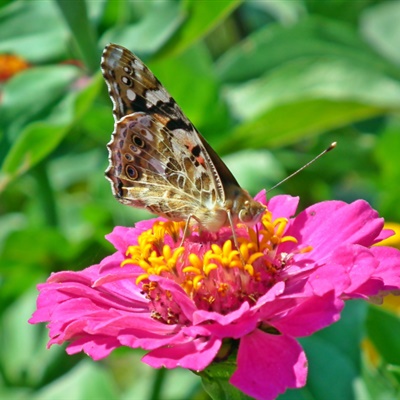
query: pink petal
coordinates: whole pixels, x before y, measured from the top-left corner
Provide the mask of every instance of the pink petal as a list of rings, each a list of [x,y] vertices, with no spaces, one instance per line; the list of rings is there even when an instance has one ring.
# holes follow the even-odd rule
[[[112,244],[113,244],[116,249],[123,254],[124,254],[127,248],[131,243],[127,243],[126,237],[129,233],[129,228],[121,226],[116,226],[111,233],[105,236],[108,241]]]
[[[332,291],[339,297],[351,284],[351,279],[347,272],[346,266],[334,261],[331,261],[329,264],[319,268],[311,274],[308,280],[308,284],[312,289],[313,293],[320,296]]]
[[[221,314],[217,312],[213,312],[202,310],[198,310],[194,313],[193,318],[193,323],[197,325],[201,323],[211,321],[217,321],[220,325],[225,326],[230,325],[234,321],[236,321],[241,318],[249,311],[250,307],[248,302],[244,302],[238,309],[233,311],[226,315]]]
[[[256,330],[251,334],[246,336],[241,339],[237,359],[238,368],[231,377],[230,382],[246,394],[260,400],[270,400],[274,399],[288,388],[298,388],[304,386],[306,382],[307,372],[307,362],[305,354],[300,345],[293,338],[283,335],[274,335],[268,334],[260,330]]]
[[[180,327],[176,325],[169,325],[161,323],[151,318],[149,314],[131,313],[122,313],[118,311],[112,311],[109,319],[104,318],[96,320],[91,320],[87,325],[87,333],[101,333],[117,337],[121,344],[134,348],[138,347],[142,347],[146,349],[151,349],[171,343],[175,343],[175,337],[180,331]]]
[[[370,207],[368,203],[362,200],[359,200],[349,204],[337,201],[329,201],[316,204],[308,208],[299,214],[287,230],[286,234],[297,237],[299,242],[313,247],[312,252],[299,255],[296,259],[306,259],[311,257],[321,263],[329,256],[332,250],[343,244],[359,244],[367,247],[371,246],[379,235],[383,227],[383,219],[378,217],[377,212]],[[279,247],[280,251],[289,251],[295,247],[293,244],[285,243]]]
[[[376,239],[374,243],[375,244],[380,242],[396,234],[395,233],[392,229],[383,229]]]
[[[295,337],[307,336],[337,321],[340,317],[340,312],[344,306],[344,302],[336,297],[334,291],[331,291],[322,296],[314,296],[304,300],[296,307],[283,316],[276,315],[275,317],[270,318],[269,323],[276,328],[282,333]]]
[[[298,205],[299,201],[299,197],[294,197],[286,195],[279,195],[270,199],[267,203],[268,210],[272,212],[273,216],[275,217],[289,218],[295,215]]]
[[[266,205],[266,191],[267,190],[263,189],[254,197],[254,200],[259,202],[265,205]]]
[[[348,287],[344,288],[343,294],[352,297],[356,297],[363,294],[358,291],[359,287],[369,280],[379,265],[379,261],[374,256],[371,250],[359,245],[344,245],[337,248],[332,254],[331,261],[335,264],[341,265],[345,270],[350,279],[350,283]]]
[[[125,254],[125,252],[129,246],[137,244],[137,239],[140,234],[145,231],[152,228],[153,225],[156,220],[162,221],[166,219],[160,218],[153,218],[153,219],[141,221],[135,224],[135,228],[131,228],[119,226],[115,227],[113,231],[110,234],[106,235],[106,239],[113,244],[116,249],[123,254]]]
[[[267,308],[274,307],[274,300],[284,292],[285,285],[283,282],[279,282],[258,300],[255,306],[250,307],[248,302],[244,302],[239,308],[225,315],[215,312],[211,312],[203,310],[197,310],[194,314],[193,323],[197,325],[202,324],[206,324],[207,330],[209,333],[215,335],[220,338],[226,338],[228,337],[238,339],[254,330],[262,317],[258,310],[263,307]],[[269,305],[265,306],[266,302]]]
[[[115,338],[98,336],[96,337],[91,337],[89,340],[88,337],[79,339],[68,345],[66,349],[67,354],[71,355],[82,351],[96,361],[104,358],[108,356],[115,348],[120,347],[119,343]]]
[[[236,339],[248,334],[256,328],[259,321],[259,317],[256,313],[250,312],[248,306],[247,309],[243,316],[238,319],[237,316],[241,313],[236,313],[238,310],[228,314],[224,315],[217,313],[209,313],[211,318],[203,320],[209,333],[219,338],[234,338]],[[213,319],[216,323],[206,322],[207,320],[212,321]],[[239,308],[242,312],[243,307]],[[197,312],[201,314],[201,311]],[[247,302],[242,304],[247,304]]]
[[[160,287],[164,290],[170,291],[173,295],[174,300],[179,306],[181,310],[185,317],[191,321],[193,318],[193,314],[197,309],[195,305],[182,288],[181,286],[174,281],[164,278],[160,276],[152,275],[150,278],[151,280],[159,283]]]
[[[384,285],[384,290],[398,290],[400,286],[400,251],[394,248],[385,246],[377,246],[370,249],[372,253],[379,261],[379,265],[374,273],[374,277],[379,277],[383,281]]]
[[[200,371],[207,367],[213,360],[219,351],[221,344],[221,340],[214,337],[208,338],[199,338],[186,343],[182,342],[181,344],[169,347],[163,347],[152,351],[143,357],[142,361],[153,367],[158,368],[165,367],[170,369],[171,368],[179,367],[188,368],[195,371]]]

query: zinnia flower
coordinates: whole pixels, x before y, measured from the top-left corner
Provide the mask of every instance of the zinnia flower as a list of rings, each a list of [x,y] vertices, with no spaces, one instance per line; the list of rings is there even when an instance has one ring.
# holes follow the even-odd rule
[[[372,245],[390,236],[391,232],[383,229],[383,219],[363,200],[349,204],[339,201],[331,201],[315,204],[294,217],[299,199],[288,196],[277,196],[266,202],[267,210],[258,224],[253,229],[238,225],[236,230],[240,245],[240,253],[232,244],[230,227],[223,228],[215,234],[194,230],[182,241],[183,223],[170,222],[159,218],[138,223],[134,228],[116,227],[107,238],[118,250],[98,264],[79,272],[64,271],[51,275],[46,283],[39,285],[39,299],[31,323],[49,322],[50,345],[68,342],[67,353],[72,354],[83,351],[95,360],[103,358],[119,346],[140,347],[149,351],[142,360],[153,367],[182,367],[199,372],[220,358],[222,344],[237,348],[237,367],[229,382],[248,395],[258,399],[272,399],[289,388],[305,386],[307,374],[307,358],[296,338],[309,335],[338,320],[346,299],[375,297],[400,288],[400,251],[392,248]],[[260,193],[255,199],[265,203],[265,193]]]

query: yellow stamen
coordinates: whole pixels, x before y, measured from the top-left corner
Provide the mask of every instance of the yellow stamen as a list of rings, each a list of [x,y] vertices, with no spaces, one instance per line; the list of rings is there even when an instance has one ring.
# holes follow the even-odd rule
[[[203,279],[203,277],[199,275],[197,276],[193,279],[193,288],[194,290],[198,289],[198,288],[200,285],[200,283]]]
[[[232,242],[231,240],[228,240],[223,244],[222,251],[225,256],[228,256],[232,251]]]
[[[201,274],[201,270],[198,268],[191,266],[189,266],[184,268],[183,267],[182,272],[186,274],[192,273],[197,275]]]
[[[205,266],[204,267],[204,272],[207,277],[211,271],[216,269],[218,268],[217,264],[213,263],[211,263]]]
[[[211,249],[214,253],[215,254],[220,254],[222,253],[222,249],[216,244],[211,244]]]
[[[313,248],[312,246],[309,246],[305,247],[301,249],[300,249],[299,253],[302,254],[310,252],[314,249]]]
[[[286,242],[291,242],[298,243],[298,241],[295,237],[291,236],[284,236],[280,241],[281,243]]]
[[[264,256],[264,254],[260,252],[256,253],[255,253],[250,256],[247,261],[248,264],[252,264],[259,258]]]
[[[138,285],[143,281],[147,279],[148,279],[149,275],[147,274],[141,274],[136,280],[135,282],[137,286]]]
[[[121,267],[126,266],[124,265],[135,264],[137,263],[135,262],[131,259],[126,259],[121,262]]]
[[[254,274],[254,267],[251,265],[250,264],[246,264],[244,268],[245,271],[249,273],[250,276],[253,276]]]
[[[139,260],[139,266],[146,271],[147,271],[152,268],[150,264],[149,263],[142,259],[143,260]]]
[[[273,224],[275,227],[278,226],[275,232],[275,235],[280,237],[283,233],[286,228],[288,220],[285,218],[276,218],[278,219],[274,220]]]
[[[200,270],[202,266],[202,262],[201,261],[197,255],[193,253],[191,253],[188,258],[191,265],[195,268]]]

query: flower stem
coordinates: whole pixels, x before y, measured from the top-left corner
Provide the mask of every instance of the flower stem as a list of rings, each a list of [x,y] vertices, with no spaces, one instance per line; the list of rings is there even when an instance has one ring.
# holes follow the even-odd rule
[[[167,370],[164,368],[160,368],[155,371],[154,380],[154,382],[152,386],[152,392],[149,398],[151,400],[157,400],[161,398],[161,393],[163,385],[165,380],[166,372]]]

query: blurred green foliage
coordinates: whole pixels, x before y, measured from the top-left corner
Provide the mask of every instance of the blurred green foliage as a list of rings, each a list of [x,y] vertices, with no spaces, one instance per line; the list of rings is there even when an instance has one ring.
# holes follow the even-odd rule
[[[103,172],[107,166],[106,146],[113,128],[112,106],[98,69],[103,46],[111,41],[127,47],[143,58],[214,148],[222,155],[242,185],[254,193],[271,186],[301,166],[334,141],[338,142],[337,149],[274,191],[301,196],[301,206],[329,199],[353,200],[364,197],[389,221],[400,221],[400,117],[400,2],[379,0],[203,1],[195,0],[135,1],[1,0],[0,5],[0,69],[3,54],[15,54],[29,62],[30,67],[0,84],[0,376],[0,399],[206,399],[196,376],[184,370],[154,372],[138,361],[142,353],[126,349],[117,350],[106,360],[96,363],[84,355],[66,356],[62,348],[46,349],[47,333],[45,328],[26,324],[35,306],[36,284],[44,281],[51,272],[66,269],[78,270],[98,262],[113,250],[103,237],[116,225],[131,225],[148,215],[115,202]],[[346,307],[342,321],[302,342],[310,359],[310,376],[305,389],[287,392],[281,399],[376,399],[399,398],[400,375],[399,318],[387,311],[354,302]],[[373,366],[360,351],[360,341],[368,336],[380,353],[381,361]]]

